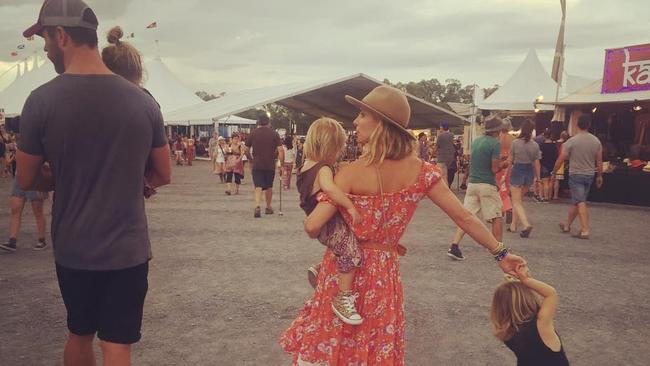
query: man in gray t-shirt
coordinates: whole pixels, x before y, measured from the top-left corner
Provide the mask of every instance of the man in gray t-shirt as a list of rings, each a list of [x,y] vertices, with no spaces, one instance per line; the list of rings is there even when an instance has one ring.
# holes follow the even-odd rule
[[[47,54],[59,76],[33,91],[25,103],[21,117],[17,178],[22,190],[54,191],[52,214],[52,235],[57,278],[67,312],[68,338],[64,353],[86,364],[94,363],[93,340],[96,334],[101,341],[105,359],[123,359],[130,351],[129,345],[139,340],[144,301],[148,286],[148,261],[152,258],[144,205],[145,176],[148,186],[156,187],[170,182],[170,155],[160,110],[155,100],[136,85],[113,73],[104,65],[97,46],[97,19],[93,11],[81,0],[48,0],[42,7],[37,23],[24,32],[25,37],[36,35],[43,37]]]
[[[569,185],[571,193],[573,206],[569,210],[567,221],[560,224],[562,231],[568,233],[575,218],[579,217],[581,229],[574,237],[587,239],[590,233],[588,207],[586,203],[592,183],[596,174],[596,185],[599,189],[603,185],[602,168],[602,146],[599,140],[588,131],[591,124],[591,114],[584,114],[579,117],[578,124],[578,133],[563,143],[561,152],[555,164],[552,175],[554,176],[559,168],[565,160],[569,159]]]
[[[448,171],[452,163],[454,162],[455,148],[453,141],[454,137],[452,133],[449,130],[449,126],[447,122],[444,122],[441,124],[442,130],[437,137],[436,141],[437,153],[437,163],[442,172],[443,176],[443,181],[447,181],[447,177]]]

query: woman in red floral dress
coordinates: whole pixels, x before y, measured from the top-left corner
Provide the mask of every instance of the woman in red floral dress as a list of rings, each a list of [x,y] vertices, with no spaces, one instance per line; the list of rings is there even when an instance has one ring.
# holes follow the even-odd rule
[[[359,141],[366,145],[365,154],[358,160],[343,168],[335,177],[335,181],[350,197],[363,217],[359,225],[352,225],[348,214],[341,211],[357,237],[363,253],[363,265],[356,273],[353,291],[357,294],[356,304],[365,321],[360,325],[352,326],[342,323],[331,311],[330,304],[337,291],[335,257],[329,249],[325,253],[318,277],[316,290],[292,324],[283,334],[280,340],[281,347],[292,356],[295,365],[404,365],[405,346],[404,341],[405,328],[402,287],[399,271],[399,255],[404,253],[399,242],[420,200],[427,196],[457,223],[462,229],[493,254],[504,272],[513,272],[518,265],[526,263],[521,257],[511,254],[474,215],[465,209],[445,183],[439,184],[441,175],[438,168],[417,158],[413,136],[406,129],[410,115],[410,107],[404,94],[394,88],[379,86],[372,91],[361,101],[346,95],[348,101],[359,108],[360,112],[354,123]],[[305,221],[305,229],[311,237],[316,237],[324,225],[337,210],[323,195],[318,206]]]

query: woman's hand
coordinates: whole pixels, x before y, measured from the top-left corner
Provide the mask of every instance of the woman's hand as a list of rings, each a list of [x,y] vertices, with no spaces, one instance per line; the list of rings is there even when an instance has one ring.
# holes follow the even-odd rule
[[[499,267],[501,268],[503,272],[509,274],[513,276],[518,277],[517,270],[520,266],[526,266],[527,262],[522,257],[509,253],[504,259],[498,262]]]

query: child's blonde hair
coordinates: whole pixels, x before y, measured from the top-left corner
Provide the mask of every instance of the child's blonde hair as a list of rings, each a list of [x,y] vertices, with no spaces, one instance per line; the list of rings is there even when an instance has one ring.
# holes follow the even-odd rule
[[[380,119],[380,123],[370,136],[368,142],[364,148],[364,152],[362,157],[366,159],[368,165],[375,164],[381,164],[385,159],[394,160],[400,160],[416,153],[416,140],[401,131],[396,127],[385,121],[375,114],[376,119]]]
[[[522,324],[532,319],[538,313],[540,306],[540,301],[537,295],[529,288],[519,281],[506,282],[497,287],[494,294],[491,309],[491,321],[494,328],[495,336],[502,341],[510,339],[515,333],[519,331]]]
[[[142,83],[144,72],[142,62],[142,57],[137,49],[127,42],[120,41],[124,34],[120,26],[115,26],[107,33],[107,40],[110,45],[106,46],[102,51],[102,58],[106,66],[114,73],[121,76],[135,84],[139,85]]]
[[[331,118],[322,117],[313,122],[307,133],[303,149],[306,158],[315,162],[323,161],[331,164],[335,163],[345,146],[347,138],[344,130],[339,122]]]

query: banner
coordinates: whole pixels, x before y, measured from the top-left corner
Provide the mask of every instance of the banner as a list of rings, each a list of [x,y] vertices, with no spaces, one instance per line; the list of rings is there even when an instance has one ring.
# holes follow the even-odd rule
[[[650,44],[630,46],[624,48],[610,49],[606,49],[604,73],[601,93],[617,93],[644,90],[650,90]]]

